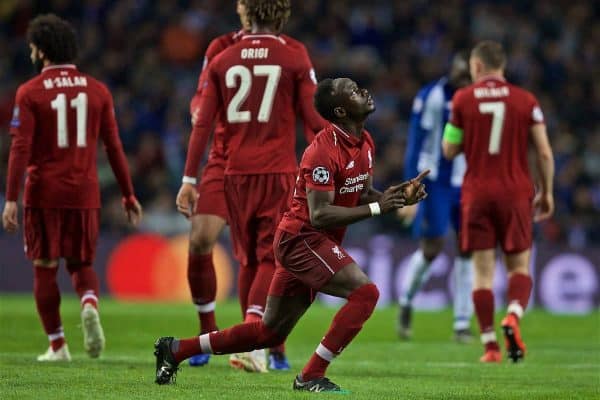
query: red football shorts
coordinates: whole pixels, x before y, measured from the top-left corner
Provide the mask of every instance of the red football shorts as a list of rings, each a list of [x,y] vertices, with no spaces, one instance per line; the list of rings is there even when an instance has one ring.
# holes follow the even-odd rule
[[[278,224],[284,213],[288,209],[295,182],[295,174],[261,174],[257,175],[226,175],[224,179],[224,186],[234,255],[242,267],[255,267],[264,263],[274,264],[273,245],[274,234]]]
[[[50,259],[67,258],[81,261],[92,262],[94,259],[100,223],[100,209],[48,209],[24,207],[24,229],[25,251],[29,259]]]
[[[529,249],[532,245],[533,213],[532,200],[528,198],[507,199],[461,199],[460,247],[463,252],[495,248],[498,242],[505,253],[516,253]]]
[[[334,274],[355,261],[350,257],[344,249],[324,234],[316,231],[302,231],[296,235],[278,229],[275,235],[274,251],[277,262],[277,268],[269,290],[269,295],[278,296],[291,296],[304,295],[309,296],[313,301],[316,294],[323,286],[327,284]]]
[[[225,199],[224,184],[224,168],[225,170],[224,160],[210,157],[203,170],[200,182],[198,186],[199,197],[196,205],[195,214],[215,215],[227,220],[228,218],[227,207]]]

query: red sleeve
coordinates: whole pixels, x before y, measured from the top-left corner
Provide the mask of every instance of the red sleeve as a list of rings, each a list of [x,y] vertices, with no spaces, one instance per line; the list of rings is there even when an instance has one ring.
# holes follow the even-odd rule
[[[114,110],[113,98],[107,88],[104,88],[106,93],[106,101],[102,110],[100,136],[101,136],[109,162],[122,193],[123,197],[129,197],[135,194],[134,192],[127,161],[120,138]]]
[[[298,51],[301,55],[302,64],[298,76],[298,98],[299,110],[304,123],[304,134],[308,143],[311,143],[317,133],[326,126],[326,121],[319,115],[314,106],[314,94],[316,90],[317,78],[313,66],[304,47]]]
[[[367,132],[365,131],[364,136],[365,134],[365,140],[368,145],[371,148],[368,150],[368,154],[369,166],[368,173],[373,176],[373,169],[375,154],[375,147],[374,142],[371,135]]]
[[[456,91],[453,97],[451,103],[451,114],[449,120],[450,123],[456,127],[464,129],[464,127],[461,108],[464,101],[464,93],[465,93],[463,89]]]
[[[327,148],[322,141],[317,142],[313,142],[306,150],[301,162],[301,169],[306,183],[306,187],[312,190],[325,191],[335,191],[335,185],[334,178],[337,172],[337,165],[333,159],[331,149]]]
[[[204,59],[201,72],[198,79],[197,88],[195,93],[190,103],[190,114],[193,114],[195,110],[199,109],[200,96],[202,92],[203,82],[206,78],[205,74],[208,65],[216,55],[217,55],[227,47],[221,36],[211,41],[205,53]]]
[[[10,132],[12,139],[9,159],[6,189],[6,201],[17,201],[19,196],[21,183],[30,157],[33,137],[35,130],[35,120],[31,101],[28,97],[25,89],[22,85],[17,91],[12,120],[10,124]]]
[[[207,75],[201,95],[198,103],[199,109],[198,119],[193,127],[189,142],[186,162],[184,174],[185,177],[196,178],[201,160],[205,152],[219,103],[219,98],[216,77],[210,64],[207,70]]]
[[[538,101],[531,93],[530,96],[530,109],[531,109],[529,125],[532,126],[538,124],[544,124],[545,122],[545,118]]]

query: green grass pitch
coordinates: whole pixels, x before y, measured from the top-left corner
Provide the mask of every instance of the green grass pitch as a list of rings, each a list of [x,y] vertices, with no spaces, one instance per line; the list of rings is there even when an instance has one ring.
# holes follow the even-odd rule
[[[0,300],[0,399],[237,399],[294,399],[314,397],[338,398],[343,395],[303,393],[295,393],[291,390],[292,380],[314,350],[327,328],[335,310],[316,304],[309,310],[288,340],[288,351],[293,370],[257,375],[233,370],[227,365],[227,356],[214,356],[207,367],[194,368],[182,364],[176,385],[158,386],[153,383],[154,366],[153,341],[160,335],[190,336],[196,333],[197,326],[193,306],[184,304],[121,303],[106,299],[101,301],[101,315],[107,339],[107,349],[99,360],[88,359],[82,348],[78,304],[74,297],[64,297],[62,305],[63,323],[74,362],[66,364],[38,364],[34,358],[46,349],[47,343],[36,314],[32,296],[1,295]],[[554,316],[538,310],[528,313],[523,321],[523,331],[529,352],[524,363],[515,365],[507,361],[499,365],[481,365],[477,362],[482,350],[480,344],[460,345],[450,341],[451,311],[415,313],[414,339],[407,343],[398,341],[395,334],[396,308],[377,309],[358,337],[329,368],[328,377],[352,393],[343,396],[354,399],[600,399],[600,312],[584,317]],[[237,303],[218,304],[217,318],[222,328],[236,322],[240,319]]]

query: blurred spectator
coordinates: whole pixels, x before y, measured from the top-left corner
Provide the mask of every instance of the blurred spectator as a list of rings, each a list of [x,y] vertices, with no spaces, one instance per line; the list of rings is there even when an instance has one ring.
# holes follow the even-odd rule
[[[408,119],[413,97],[423,83],[444,74],[454,51],[467,48],[480,39],[495,39],[504,42],[509,55],[508,74],[510,79],[534,92],[541,101],[556,154],[556,217],[538,229],[543,240],[564,242],[576,248],[600,242],[600,83],[598,79],[600,27],[597,23],[600,9],[595,2],[574,0],[501,2],[497,1],[449,0],[442,2],[426,2],[421,0],[385,1],[304,0],[295,2],[287,33],[307,44],[319,77],[348,75],[372,89],[379,108],[368,124],[377,144],[377,186],[382,187],[401,178]],[[170,234],[187,229],[187,221],[175,213],[174,198],[180,179],[190,127],[188,106],[195,89],[205,47],[215,35],[240,28],[234,1],[200,0],[157,1],[143,0],[5,0],[0,3],[0,129],[0,175],[3,195],[9,144],[7,132],[17,85],[33,76],[24,35],[29,19],[39,13],[54,12],[70,20],[77,27],[81,41],[80,69],[104,81],[111,87],[124,145],[129,157],[136,189],[147,210],[146,228]],[[119,231],[125,229],[116,217],[120,211],[119,194],[104,156],[99,156],[99,173],[106,207],[103,213],[104,229]],[[367,229],[401,232],[403,228],[390,217],[363,226]]]

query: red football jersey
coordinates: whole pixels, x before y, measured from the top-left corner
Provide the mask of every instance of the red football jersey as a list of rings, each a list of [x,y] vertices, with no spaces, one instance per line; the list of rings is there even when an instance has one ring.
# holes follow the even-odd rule
[[[124,196],[133,195],[133,190],[115,119],[112,96],[106,86],[92,77],[78,71],[74,65],[53,65],[43,69],[41,74],[20,86],[17,92],[15,108],[10,130],[12,137],[7,184],[7,201],[17,201],[20,189],[20,184],[26,168],[28,174],[25,187],[24,206],[40,208],[100,208],[100,196],[96,165],[98,137],[102,138],[110,161]]]
[[[315,136],[314,141],[306,148],[301,161],[291,206],[289,211],[285,213],[278,228],[294,235],[303,229],[314,229],[310,223],[306,189],[335,192],[333,205],[345,207],[358,207],[361,194],[368,189],[367,182],[373,171],[373,157],[375,153],[373,141],[369,133],[365,129],[361,139],[348,134],[335,124],[331,124]],[[342,242],[347,227],[340,227],[323,231],[338,243]]]
[[[206,68],[211,61],[215,57],[225,49],[239,41],[245,31],[239,31],[230,33],[219,36],[211,41],[206,51],[201,72],[198,81],[197,90],[190,103],[190,114],[199,111],[199,104],[203,86],[202,82],[205,80]],[[220,112],[216,119],[211,147],[210,146],[209,158],[213,159],[213,162],[225,163],[224,157],[223,140],[223,135],[225,130],[222,113]]]
[[[467,168],[462,188],[462,197],[467,198],[478,196],[500,196],[513,197],[518,194],[529,197],[533,196],[533,186],[528,167],[527,153],[531,125],[544,123],[544,117],[536,99],[531,93],[517,86],[507,83],[504,79],[493,77],[486,77],[471,85],[457,91],[453,97],[450,123],[464,131],[463,148],[467,163]]]
[[[288,43],[284,37],[267,34],[246,34],[240,41],[220,53],[207,67],[206,80],[200,83],[202,87],[199,105],[200,114],[191,138],[185,172],[186,176],[195,177],[202,154],[201,142],[209,133],[218,112],[223,112],[225,124],[224,141],[227,163],[225,174],[296,173],[295,143],[296,103],[304,121],[315,133],[326,124],[313,107],[313,95],[316,88],[316,77],[306,51]]]

